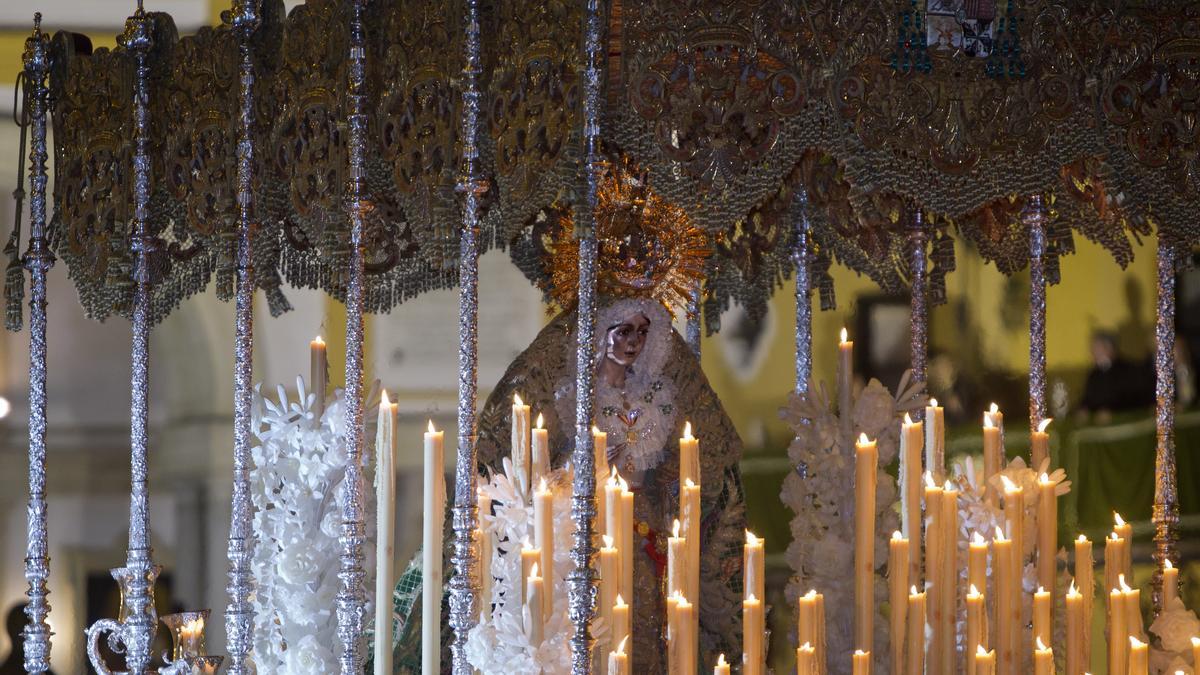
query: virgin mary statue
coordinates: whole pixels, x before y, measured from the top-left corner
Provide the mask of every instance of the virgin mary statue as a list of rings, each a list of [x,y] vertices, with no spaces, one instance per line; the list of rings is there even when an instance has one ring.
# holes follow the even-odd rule
[[[707,251],[705,236],[691,226],[684,212],[649,193],[642,178],[626,170],[610,168],[603,182],[596,214],[598,249],[596,340],[589,365],[595,372],[593,422],[608,438],[608,461],[634,491],[635,563],[631,626],[633,668],[634,672],[665,672],[665,581],[667,539],[679,511],[679,439],[686,421],[700,442],[701,528],[700,598],[690,599],[699,609],[701,663],[713,663],[718,653],[740,653],[741,553],[745,524],[743,490],[738,465],[742,449],[736,430],[702,371],[698,360],[672,325],[672,310],[682,305],[683,295],[699,281]],[[512,401],[516,393],[546,418],[554,469],[571,462],[575,413],[577,258],[570,219],[564,214],[545,236],[543,259],[546,292],[562,310],[512,363],[481,410],[478,445],[480,468],[501,472],[504,457],[510,456]]]

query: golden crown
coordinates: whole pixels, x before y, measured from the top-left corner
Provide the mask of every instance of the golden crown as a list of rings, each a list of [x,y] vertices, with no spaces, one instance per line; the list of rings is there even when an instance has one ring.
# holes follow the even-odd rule
[[[649,188],[645,174],[625,160],[619,163],[606,162],[599,186],[595,216],[598,249],[597,268],[597,293],[612,297],[652,297],[673,313],[675,307],[686,306],[688,297],[703,278],[705,259],[711,252],[705,233],[693,225],[684,209],[664,200]],[[571,209],[557,209],[557,218],[543,247],[545,252],[543,289],[560,308],[572,309],[578,301],[579,269],[578,249]]]

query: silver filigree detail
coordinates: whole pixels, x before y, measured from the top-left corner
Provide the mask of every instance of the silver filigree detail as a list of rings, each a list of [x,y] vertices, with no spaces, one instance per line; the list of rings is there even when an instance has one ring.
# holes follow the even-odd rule
[[[1160,229],[1157,250],[1157,314],[1155,330],[1156,412],[1156,436],[1155,491],[1152,518],[1155,527],[1153,556],[1156,563],[1153,579],[1153,605],[1155,616],[1163,610],[1162,595],[1162,568],[1167,560],[1177,563],[1179,559],[1177,549],[1179,513],[1174,435],[1176,386],[1174,345],[1175,341],[1175,286],[1178,252],[1173,241],[1164,241],[1165,235]]]
[[[1029,408],[1030,428],[1035,428],[1046,417],[1046,282],[1045,267],[1046,245],[1046,211],[1041,194],[1032,194],[1022,216],[1028,230],[1030,249],[1030,364],[1029,387],[1030,395]]]
[[[908,238],[910,261],[910,336],[912,379],[915,383],[927,383],[928,332],[928,276],[927,243],[928,239],[923,210],[919,204],[913,204]]]

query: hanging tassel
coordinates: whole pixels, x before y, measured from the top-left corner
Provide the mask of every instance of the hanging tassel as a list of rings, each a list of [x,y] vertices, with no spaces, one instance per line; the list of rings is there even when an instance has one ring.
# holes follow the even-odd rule
[[[17,185],[13,192],[13,196],[15,204],[14,225],[4,251],[8,258],[8,263],[5,274],[4,292],[6,309],[5,318],[5,329],[14,332],[22,331],[23,324],[23,305],[25,290],[25,282],[23,262],[20,252],[21,234],[21,218],[25,196],[24,185],[25,175],[26,138],[29,119],[28,93],[25,89],[24,70],[18,74],[16,87],[14,89],[14,121],[20,129],[20,137],[18,146]],[[24,93],[23,104],[18,109],[17,97]],[[21,117],[17,118],[17,109],[21,110]]]

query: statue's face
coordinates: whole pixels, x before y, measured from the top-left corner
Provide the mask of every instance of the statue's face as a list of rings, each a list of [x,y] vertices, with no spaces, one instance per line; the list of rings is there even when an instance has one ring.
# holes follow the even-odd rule
[[[606,357],[620,365],[627,367],[632,366],[644,348],[651,321],[644,315],[639,313],[608,329],[607,351]]]

